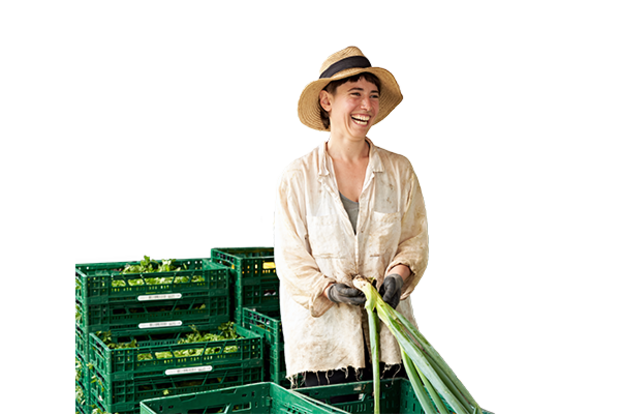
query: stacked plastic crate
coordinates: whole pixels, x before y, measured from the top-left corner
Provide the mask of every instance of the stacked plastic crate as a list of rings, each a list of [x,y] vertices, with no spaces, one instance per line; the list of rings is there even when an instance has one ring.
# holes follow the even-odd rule
[[[373,381],[364,381],[341,384],[320,386],[307,388],[297,388],[295,392],[305,395],[313,400],[329,404],[332,408],[342,410],[348,413],[369,414],[376,412],[374,408]],[[425,414],[425,410],[416,396],[410,381],[404,378],[381,379],[380,390],[380,413]],[[455,414],[455,412],[441,396],[442,401],[447,405],[449,414]],[[479,414],[493,414],[485,409]]]
[[[82,311],[85,293],[82,289],[82,281],[79,276],[74,270],[73,281],[73,412],[80,414],[90,414],[90,383],[88,363],[88,349],[87,351],[88,337],[83,331],[89,329],[82,318]],[[128,255],[124,256],[84,257],[73,257],[74,268],[78,262],[85,264],[94,264],[99,262],[108,263],[126,260],[130,261],[135,259],[135,255]]]
[[[205,392],[187,395],[145,400],[141,402],[141,414],[188,414],[227,413],[260,414],[319,414],[330,413],[345,414],[348,413],[318,400],[314,400],[303,395],[268,382]]]
[[[85,338],[76,324],[76,344],[75,367],[75,388],[76,410],[76,414],[91,414],[88,410],[90,399],[90,384],[88,375],[89,371],[86,345]]]
[[[272,247],[247,247],[243,248],[211,248],[211,257],[214,262],[226,266],[232,270],[232,278],[231,293],[233,300],[233,314],[236,322],[242,322],[243,307],[261,311],[279,311],[279,282],[276,272],[274,257],[274,251]]]
[[[266,381],[273,382],[287,388],[290,388],[290,382],[286,377],[286,369],[284,355],[284,341],[282,331],[281,319],[279,310],[275,311],[264,311],[262,312],[248,308],[243,308],[243,326],[255,332],[263,337],[265,349],[265,366],[269,368],[266,371]]]
[[[245,248],[215,248],[211,250],[212,260],[229,267],[233,270],[231,293],[235,321],[245,327],[261,335],[264,339],[265,353],[265,381],[272,382],[288,388],[291,383],[285,378],[286,374],[284,355],[284,342],[282,333],[279,300],[279,280],[277,276],[274,258],[274,249],[270,247],[247,247]]]
[[[365,381],[288,390],[272,383],[263,383],[186,395],[144,400],[141,404],[141,414],[197,414],[242,412],[246,414],[300,414],[339,413],[375,414],[373,381]],[[417,398],[410,381],[403,378],[381,379],[380,390],[381,394],[379,412],[384,413],[413,414],[425,414],[423,407]],[[456,413],[448,406],[448,414]],[[484,410],[479,414],[494,414]]]
[[[128,265],[136,265],[140,262],[124,262],[76,265],[76,412],[83,414],[97,410],[110,413],[139,413],[139,404],[142,399],[200,391],[259,382],[263,377],[263,342],[259,335],[237,324],[234,329],[239,337],[213,340],[203,337],[197,342],[187,341],[188,336],[197,332],[217,334],[220,325],[231,320],[229,286],[230,270],[207,259],[188,259],[174,261],[174,270],[157,273],[124,273],[123,269]]]

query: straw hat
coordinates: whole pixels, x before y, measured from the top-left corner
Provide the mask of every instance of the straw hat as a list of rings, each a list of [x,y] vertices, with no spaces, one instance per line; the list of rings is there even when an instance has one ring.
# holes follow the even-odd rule
[[[298,115],[302,123],[314,129],[322,131],[330,130],[324,127],[321,120],[319,98],[320,91],[332,81],[350,77],[363,72],[371,73],[378,77],[381,83],[381,92],[379,100],[379,112],[373,125],[385,118],[403,99],[399,86],[392,74],[384,68],[372,67],[370,63],[359,48],[352,46],[330,55],[321,67],[319,79],[307,85],[301,94],[298,105]]]

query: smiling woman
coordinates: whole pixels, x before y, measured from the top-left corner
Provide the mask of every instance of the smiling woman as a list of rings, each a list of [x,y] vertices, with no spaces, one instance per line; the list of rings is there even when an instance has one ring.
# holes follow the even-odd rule
[[[357,75],[349,77],[350,78],[341,79],[331,82],[323,89],[325,91],[331,95],[336,95],[336,91],[340,85],[343,85],[348,82],[357,82],[360,78],[365,80],[371,83],[376,86],[377,98],[381,92],[381,81],[376,76],[371,73],[364,72]],[[329,114],[326,110],[321,107],[319,102],[319,106],[321,110],[321,120],[326,129],[329,129]],[[368,124],[367,121],[364,125]]]
[[[407,158],[378,147],[367,137],[370,128],[385,118],[402,100],[399,85],[389,71],[373,66],[357,47],[349,47],[330,56],[322,65],[319,78],[304,89],[299,100],[298,112],[301,122],[313,129],[330,132],[329,140],[307,155],[292,162],[284,171],[279,185],[275,219],[275,258],[279,275],[282,325],[285,342],[285,359],[288,377],[294,380],[300,373],[308,386],[352,381],[372,378],[369,345],[368,317],[361,307],[365,301],[363,293],[354,287],[352,281],[358,274],[376,280],[383,299],[415,324],[409,297],[426,269],[428,257],[428,238],[424,201],[416,175]],[[380,329],[381,367],[384,377],[405,376],[398,344],[387,329]]]

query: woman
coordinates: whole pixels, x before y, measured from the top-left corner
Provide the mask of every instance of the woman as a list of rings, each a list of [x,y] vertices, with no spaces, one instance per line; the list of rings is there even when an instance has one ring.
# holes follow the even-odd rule
[[[375,278],[383,299],[415,323],[409,297],[426,269],[428,257],[428,238],[425,205],[417,178],[406,157],[376,147],[367,136],[370,127],[385,118],[402,100],[399,87],[391,72],[373,66],[357,47],[349,47],[330,56],[322,65],[320,78],[306,86],[299,99],[298,114],[303,124],[321,131],[330,131],[329,140],[305,156],[296,160],[285,169],[278,189],[275,220],[275,259],[279,278],[282,325],[285,343],[285,360],[289,379],[301,374],[309,386],[357,380],[368,364],[368,324],[362,292],[353,287],[352,279],[357,275]],[[392,375],[401,368],[401,356],[398,344],[386,327],[381,323],[380,342],[382,367]]]

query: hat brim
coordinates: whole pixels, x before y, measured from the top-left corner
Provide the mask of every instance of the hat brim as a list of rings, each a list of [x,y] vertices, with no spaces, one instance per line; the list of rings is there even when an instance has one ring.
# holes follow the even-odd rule
[[[321,114],[319,100],[320,91],[324,89],[330,82],[354,76],[360,73],[371,73],[379,78],[381,85],[381,91],[379,99],[379,112],[373,124],[374,125],[378,123],[386,117],[403,99],[398,83],[392,74],[385,69],[377,67],[368,67],[366,68],[351,68],[342,71],[330,78],[320,79],[312,82],[305,87],[300,97],[298,105],[298,115],[302,123],[311,128],[322,131],[329,131],[329,128],[325,128],[321,119]]]

